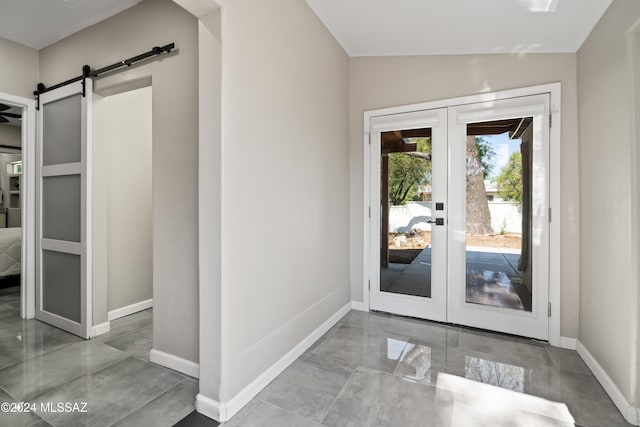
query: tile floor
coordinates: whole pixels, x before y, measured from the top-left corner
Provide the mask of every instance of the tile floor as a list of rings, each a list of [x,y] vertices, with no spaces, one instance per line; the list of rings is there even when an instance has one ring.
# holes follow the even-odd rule
[[[351,311],[346,316],[227,423],[225,427],[320,426],[510,426],[563,426],[606,427],[628,426],[596,380],[575,352],[555,348],[535,341],[442,325],[383,314]],[[218,426],[216,422],[192,411],[198,387],[197,381],[148,362],[147,355],[150,348],[152,313],[147,311],[113,321],[111,332],[92,340],[86,341],[34,320],[24,321],[18,318],[18,293],[0,289],[0,402],[87,402],[88,413],[52,413],[0,414],[0,426],[171,426]]]
[[[531,340],[442,325],[382,314],[351,311],[333,328],[227,423],[223,427],[319,426],[428,426],[535,427],[556,426],[613,427],[628,425],[575,351],[559,349]],[[192,416],[200,424],[185,422],[179,426],[205,426],[204,419]]]
[[[19,288],[0,289],[0,402],[32,402],[37,404],[52,402],[87,402],[87,413],[42,412],[17,414],[0,412],[0,426],[93,426],[171,426],[192,412],[198,388],[198,381],[148,362],[152,341],[152,311],[148,310],[113,321],[110,332],[90,340],[84,340],[35,320],[22,320],[19,316]]]

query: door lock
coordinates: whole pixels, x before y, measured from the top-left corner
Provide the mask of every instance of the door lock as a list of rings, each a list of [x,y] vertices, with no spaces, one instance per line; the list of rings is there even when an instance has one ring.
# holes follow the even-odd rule
[[[430,224],[434,224],[437,226],[444,226],[444,218],[437,218],[434,220],[430,220],[426,222]]]

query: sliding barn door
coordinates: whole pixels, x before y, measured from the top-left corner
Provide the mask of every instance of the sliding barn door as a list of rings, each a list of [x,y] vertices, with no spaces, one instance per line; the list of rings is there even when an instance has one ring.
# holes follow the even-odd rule
[[[91,107],[92,81],[88,78],[85,83],[78,82],[40,95],[40,108],[38,116],[38,174],[37,202],[38,208],[36,312],[37,319],[84,338],[90,338],[91,323],[91,208],[89,171],[91,155]]]

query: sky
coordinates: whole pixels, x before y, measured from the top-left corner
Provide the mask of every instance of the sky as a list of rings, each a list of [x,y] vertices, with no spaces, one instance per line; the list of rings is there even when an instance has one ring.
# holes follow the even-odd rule
[[[520,148],[521,140],[518,139],[514,140],[510,140],[509,137],[508,132],[498,135],[483,136],[483,138],[491,144],[496,154],[493,159],[494,167],[489,179],[494,179],[499,175],[501,170],[508,162],[509,158],[513,152],[519,152]]]

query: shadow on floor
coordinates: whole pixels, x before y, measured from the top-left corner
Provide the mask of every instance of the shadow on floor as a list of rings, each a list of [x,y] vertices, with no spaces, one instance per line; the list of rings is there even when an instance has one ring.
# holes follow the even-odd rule
[[[221,425],[216,421],[211,419],[195,411],[194,411],[187,416],[176,424],[174,425],[177,427],[215,427]]]

